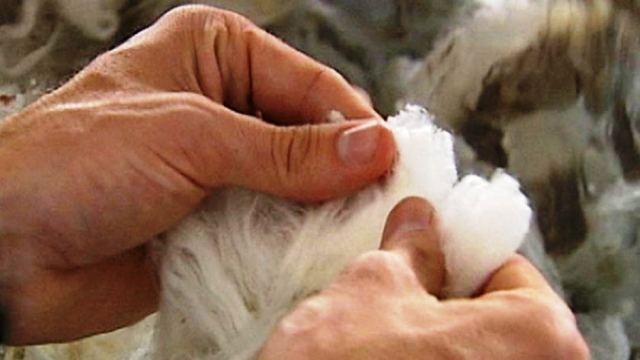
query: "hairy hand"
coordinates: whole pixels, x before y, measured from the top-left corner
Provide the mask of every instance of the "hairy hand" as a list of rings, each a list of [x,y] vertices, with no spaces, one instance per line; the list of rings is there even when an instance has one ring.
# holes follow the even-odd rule
[[[383,237],[382,249],[364,254],[351,263],[329,288],[303,302],[282,320],[261,352],[260,360],[283,360],[292,359],[327,360],[340,359],[361,360],[467,359],[518,360],[563,359],[581,360],[589,358],[589,352],[577,328],[573,314],[560,298],[556,295],[536,269],[524,258],[516,255],[495,273],[478,296],[472,299],[438,300],[445,274],[443,257],[439,249],[437,229],[433,226],[434,210],[421,198],[409,198],[398,205],[389,216]]]
[[[237,185],[303,201],[316,201],[341,196],[376,180],[390,168],[395,152],[391,133],[371,119],[378,118],[374,110],[336,72],[295,51],[238,15],[206,7],[183,7],[168,13],[152,26],[114,50],[102,55],[65,85],[4,122],[0,129],[0,305],[7,309],[10,343],[19,344],[69,340],[127,325],[156,310],[157,300],[153,263],[149,258],[146,244],[158,234],[170,228],[195,209],[210,192],[225,185]],[[331,110],[338,110],[347,118],[362,120],[336,124],[323,123]]]

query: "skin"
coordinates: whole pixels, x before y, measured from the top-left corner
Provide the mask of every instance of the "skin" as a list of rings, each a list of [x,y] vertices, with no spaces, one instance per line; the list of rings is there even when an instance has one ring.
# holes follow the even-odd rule
[[[494,360],[589,359],[589,351],[577,328],[574,317],[569,309],[550,287],[539,272],[523,257],[516,255],[494,273],[477,296],[471,299],[439,300],[445,277],[444,260],[438,244],[438,233],[434,221],[435,215],[433,209],[423,198],[408,198],[396,206],[388,218],[380,250],[367,253],[354,260],[338,277],[330,287],[303,302],[282,320],[263,349],[260,360],[321,359],[379,360],[388,359],[490,359]]]
[[[129,325],[157,309],[158,289],[154,262],[150,257],[149,242],[193,211],[208,194],[227,185],[241,186],[301,201],[316,202],[348,194],[382,177],[393,163],[395,148],[391,134],[380,124],[363,120],[379,118],[370,105],[335,72],[302,55],[235,14],[206,7],[182,7],[167,14],[156,23],[121,46],[101,56],[69,82],[0,125],[0,302],[9,320],[8,343],[15,345],[67,341]],[[574,316],[527,261],[517,256],[492,276],[483,292],[474,299],[443,301],[437,299],[445,275],[431,207],[422,199],[406,199],[390,214],[381,250],[363,255],[348,266],[331,287],[302,303],[280,323],[261,354],[261,359],[418,359],[428,354],[432,359],[557,359],[588,359],[588,352],[575,326]],[[326,123],[329,111],[338,110],[351,122]]]
[[[66,341],[128,325],[156,310],[158,297],[155,270],[146,244],[193,211],[208,194],[224,186],[237,185],[301,201],[317,201],[343,196],[374,181],[388,171],[396,152],[390,132],[375,123],[356,130],[363,120],[334,124],[322,124],[331,110],[339,110],[347,119],[370,119],[379,117],[368,103],[334,71],[300,54],[240,16],[206,7],[186,7],[172,11],[148,29],[116,49],[101,56],[68,83],[2,124],[0,131],[0,302],[9,316],[9,343],[20,344]],[[373,146],[348,150],[343,139],[362,139],[363,134],[374,134]]]

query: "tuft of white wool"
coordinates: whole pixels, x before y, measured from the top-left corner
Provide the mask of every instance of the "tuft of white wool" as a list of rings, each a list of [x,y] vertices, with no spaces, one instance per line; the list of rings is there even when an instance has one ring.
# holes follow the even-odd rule
[[[148,355],[155,359],[252,359],[267,339],[274,325],[300,301],[326,287],[350,260],[367,251],[378,249],[386,217],[395,204],[407,196],[426,197],[435,206],[447,273],[445,292],[447,296],[471,295],[520,245],[529,226],[531,210],[515,179],[499,170],[489,181],[473,175],[458,179],[453,152],[452,136],[434,125],[429,114],[422,108],[409,106],[397,116],[390,118],[387,125],[394,135],[399,154],[391,175],[381,183],[373,185],[348,198],[310,207],[242,189],[230,189],[215,194],[198,213],[194,214],[167,235],[160,250],[162,254],[161,278],[163,285],[162,301],[152,347]]]

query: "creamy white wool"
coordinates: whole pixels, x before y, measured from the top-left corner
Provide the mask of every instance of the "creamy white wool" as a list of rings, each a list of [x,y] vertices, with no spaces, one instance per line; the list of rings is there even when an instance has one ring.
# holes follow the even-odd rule
[[[476,176],[466,176],[459,181],[454,160],[451,135],[435,127],[425,109],[409,107],[404,111],[388,120],[388,126],[393,131],[399,152],[398,160],[391,175],[382,183],[374,185],[347,199],[337,200],[315,207],[308,207],[245,190],[233,189],[221,192],[210,199],[203,209],[186,220],[166,237],[162,269],[163,294],[151,357],[158,359],[252,359],[268,337],[273,326],[300,301],[327,286],[347,263],[361,253],[379,248],[384,223],[392,207],[408,195],[428,198],[436,208],[447,271],[446,292],[447,296],[460,296],[472,294],[499,265],[518,248],[528,228],[531,210],[515,179],[499,171],[488,181]]]

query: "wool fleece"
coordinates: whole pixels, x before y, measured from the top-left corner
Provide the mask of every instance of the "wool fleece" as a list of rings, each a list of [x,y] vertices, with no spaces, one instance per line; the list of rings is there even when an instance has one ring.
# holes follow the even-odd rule
[[[411,105],[398,115],[390,118],[386,124],[394,135],[398,150],[398,157],[392,172],[386,179],[350,197],[314,206],[306,206],[242,189],[229,189],[215,194],[200,210],[164,236],[160,249],[161,257],[162,301],[150,349],[143,357],[155,359],[225,359],[242,360],[254,358],[268,337],[273,326],[300,301],[329,285],[346,264],[361,253],[379,248],[385,220],[392,207],[408,195],[427,198],[435,207],[447,272],[445,294],[449,297],[466,296],[477,290],[491,273],[516,251],[529,227],[531,211],[517,181],[499,170],[488,181],[473,174],[458,178],[451,134],[436,127],[427,111]]]

